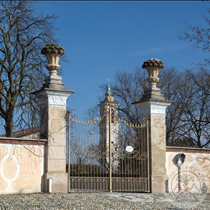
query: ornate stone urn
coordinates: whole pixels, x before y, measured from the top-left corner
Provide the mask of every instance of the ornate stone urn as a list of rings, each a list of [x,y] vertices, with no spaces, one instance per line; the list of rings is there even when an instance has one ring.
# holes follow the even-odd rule
[[[50,72],[50,76],[46,78],[45,83],[43,86],[43,88],[61,89],[65,89],[64,85],[62,82],[62,78],[59,76],[57,74],[58,68],[59,70],[61,66],[59,64],[60,57],[64,54],[65,54],[65,52],[64,48],[56,44],[55,44],[49,43],[51,44],[47,44],[41,51],[42,54],[46,56],[48,61],[48,65],[46,65],[46,67],[49,71]]]
[[[61,66],[59,64],[60,57],[64,54],[65,54],[65,52],[64,48],[56,44],[48,44],[42,49],[41,53],[45,55],[46,56],[48,61],[48,65],[46,65],[46,67],[49,71],[51,76],[57,76],[57,70],[60,69]]]
[[[164,101],[165,99],[163,95],[161,93],[159,88],[157,88],[157,82],[159,81],[158,74],[160,69],[164,68],[164,63],[158,59],[151,58],[143,63],[142,68],[147,70],[149,75],[149,76],[147,79],[150,85],[148,89],[145,92],[141,99],[142,101],[149,100],[159,100]]]
[[[164,68],[164,63],[158,59],[155,59],[153,58],[148,60],[143,63],[142,68],[147,70],[149,75],[149,78],[148,76],[147,80],[151,85],[151,89],[156,88],[156,84],[159,80],[158,75],[160,69]]]

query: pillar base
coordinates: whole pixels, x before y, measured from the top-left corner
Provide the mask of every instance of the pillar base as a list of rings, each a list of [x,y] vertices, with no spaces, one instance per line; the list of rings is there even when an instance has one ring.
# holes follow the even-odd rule
[[[45,174],[45,192],[49,192],[49,179],[51,176],[52,180],[51,193],[68,193],[68,173],[62,172],[48,172],[46,173]]]
[[[166,187],[167,183],[167,175],[151,175],[151,192],[157,194],[162,194],[166,193],[167,185]]]

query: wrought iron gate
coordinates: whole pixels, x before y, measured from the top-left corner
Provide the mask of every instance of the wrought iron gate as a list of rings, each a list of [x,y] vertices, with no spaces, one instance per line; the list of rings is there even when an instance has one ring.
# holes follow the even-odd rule
[[[150,192],[149,149],[148,130],[148,119],[145,117],[140,125],[129,123],[115,115],[110,110],[102,116],[91,121],[78,121],[74,119],[74,113],[69,113],[69,126],[68,149],[68,177],[69,191],[111,191]]]

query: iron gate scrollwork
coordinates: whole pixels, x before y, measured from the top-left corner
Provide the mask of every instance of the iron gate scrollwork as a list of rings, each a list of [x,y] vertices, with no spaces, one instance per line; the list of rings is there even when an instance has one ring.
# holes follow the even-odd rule
[[[149,159],[149,143],[148,134],[149,130],[147,117],[143,118],[141,124],[133,124],[128,122],[114,114],[111,110],[105,112],[102,116],[91,121],[77,121],[73,113],[69,114],[68,161],[68,173],[69,191],[115,191],[146,192],[150,192],[150,182]]]

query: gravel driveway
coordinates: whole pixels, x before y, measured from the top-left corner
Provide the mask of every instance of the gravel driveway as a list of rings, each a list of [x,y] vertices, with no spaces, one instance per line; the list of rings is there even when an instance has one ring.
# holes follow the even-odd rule
[[[157,195],[142,193],[79,193],[71,193],[65,194],[57,193],[53,194],[41,193],[35,194],[22,194],[4,195],[0,195],[0,210],[5,208],[6,209],[11,210],[15,209],[19,210],[26,209],[41,209],[45,210],[62,209],[81,210],[79,209],[92,210],[130,210],[145,209],[143,210],[152,209],[162,210],[166,209],[175,210],[181,209],[171,204],[171,202],[163,195]],[[207,195],[204,201],[198,205],[198,207],[192,209],[201,210],[210,209],[210,195]]]

